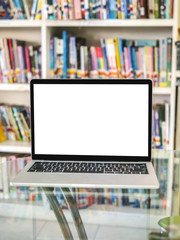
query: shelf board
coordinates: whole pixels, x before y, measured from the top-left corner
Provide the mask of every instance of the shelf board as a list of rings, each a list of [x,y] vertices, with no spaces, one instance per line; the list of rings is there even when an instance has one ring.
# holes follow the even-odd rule
[[[29,91],[30,89],[29,84],[22,84],[14,83],[16,84],[5,83],[1,83],[0,86],[0,91]],[[171,93],[171,88],[165,87],[153,87],[153,94],[156,95],[170,95]]]
[[[45,21],[45,25],[49,27],[56,27],[60,26],[71,27],[172,27],[174,23],[174,20],[172,19],[145,19],[129,20],[131,19],[121,20],[115,19],[101,20],[97,20],[91,19],[93,20],[47,20]]]
[[[1,83],[0,86],[0,91],[29,91],[30,89],[30,88],[29,84],[25,84],[13,83],[14,84],[10,83]]]
[[[172,27],[174,23],[174,19],[139,19],[133,20],[129,19],[121,20],[117,19],[99,20],[95,20],[91,19],[93,20],[0,20],[0,28],[15,27],[43,27],[41,26],[50,27],[157,27]]]
[[[18,141],[8,141],[10,140],[2,142],[0,144],[0,152],[18,153],[29,153],[29,155],[31,151],[30,144],[30,143]]]
[[[42,21],[40,20],[0,20],[0,28],[3,27],[7,27],[5,28],[10,27],[41,27],[42,25]]]
[[[169,87],[153,87],[153,95],[171,95],[171,88]]]

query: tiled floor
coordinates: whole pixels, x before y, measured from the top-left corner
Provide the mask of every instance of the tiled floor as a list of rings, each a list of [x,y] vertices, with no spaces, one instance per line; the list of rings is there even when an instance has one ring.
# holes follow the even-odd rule
[[[0,240],[55,240],[64,239],[60,227],[56,221],[35,221],[17,218],[17,219],[8,218],[4,218],[0,217]],[[89,240],[120,240],[118,239],[125,240],[148,240],[148,232],[146,229],[136,228],[132,228],[109,226],[86,224],[85,227],[87,234]],[[71,222],[70,226],[74,239],[78,239],[78,235],[74,225]]]

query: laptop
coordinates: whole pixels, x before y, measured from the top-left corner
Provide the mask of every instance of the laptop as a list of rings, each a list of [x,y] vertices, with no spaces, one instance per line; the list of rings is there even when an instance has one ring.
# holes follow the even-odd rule
[[[30,84],[31,108],[31,149],[32,159],[16,177],[12,180],[11,185],[24,186],[73,187],[124,188],[158,188],[159,184],[151,161],[151,141],[152,99],[152,84],[151,80],[89,80],[41,80],[32,80]]]

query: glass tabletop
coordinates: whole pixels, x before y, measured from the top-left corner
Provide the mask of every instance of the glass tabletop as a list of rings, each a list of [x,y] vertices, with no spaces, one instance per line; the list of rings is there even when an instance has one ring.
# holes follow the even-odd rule
[[[152,150],[152,160],[160,185],[159,189],[155,190],[147,189],[120,189],[98,188],[53,188],[51,193],[57,200],[58,205],[65,217],[74,239],[79,239],[78,233],[76,226],[81,223],[76,218],[76,225],[68,207],[72,204],[67,201],[70,192],[73,198],[75,207],[78,211],[80,215],[87,235],[87,239],[105,239],[144,240],[148,239],[152,240],[157,239],[180,239],[178,214],[180,214],[180,151]],[[31,160],[29,156],[19,155],[8,156],[3,154],[0,158],[0,240],[13,239],[54,239],[64,239],[61,227],[57,219],[47,196],[47,192],[40,187],[15,187],[9,186],[9,181]],[[166,218],[171,216],[176,218]]]

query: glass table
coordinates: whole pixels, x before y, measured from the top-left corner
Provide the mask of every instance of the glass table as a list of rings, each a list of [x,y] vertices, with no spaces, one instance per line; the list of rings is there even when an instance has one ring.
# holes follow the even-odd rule
[[[144,240],[148,239],[152,240],[157,239],[180,239],[178,220],[166,217],[178,216],[180,209],[180,152],[174,151],[153,150],[153,163],[159,180],[160,186],[159,190],[143,189],[123,189],[91,188],[63,188],[17,187],[10,187],[9,183],[13,177],[17,174],[30,159],[30,157],[16,156],[0,156],[0,162],[0,240],[13,239],[23,240],[34,239],[96,239],[105,239]]]

